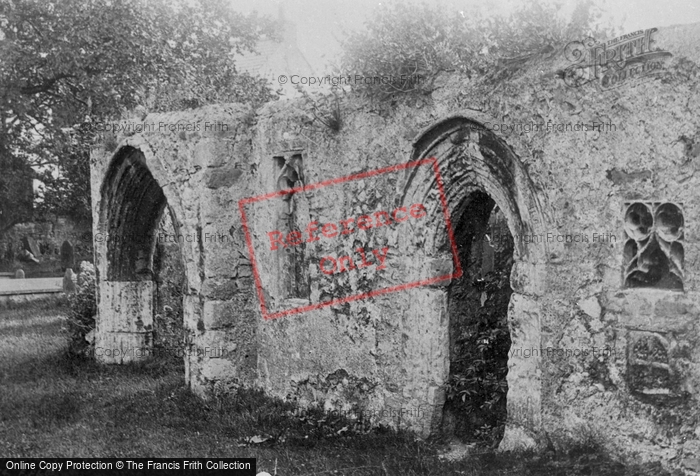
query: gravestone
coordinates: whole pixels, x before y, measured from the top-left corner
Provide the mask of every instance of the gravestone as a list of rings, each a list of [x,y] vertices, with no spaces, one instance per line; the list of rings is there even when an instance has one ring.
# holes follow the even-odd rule
[[[22,269],[18,269],[15,273],[15,279],[23,279],[25,278],[25,274],[23,270]]]
[[[29,251],[25,249],[22,249],[18,255],[18,259],[21,261],[28,262],[39,263],[39,260],[35,258],[35,256]]]
[[[76,282],[76,275],[71,268],[67,268],[64,275],[63,280],[62,286],[64,294],[72,294],[77,291]]]
[[[22,238],[22,242],[24,249],[31,253],[35,257],[40,256],[40,250],[35,240],[30,236],[25,236]]]
[[[66,240],[62,244],[60,252],[61,260],[61,268],[64,270],[75,267],[74,248],[70,242]]]

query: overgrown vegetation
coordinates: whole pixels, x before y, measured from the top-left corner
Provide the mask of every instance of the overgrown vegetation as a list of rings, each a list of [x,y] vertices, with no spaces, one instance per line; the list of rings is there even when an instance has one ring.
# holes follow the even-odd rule
[[[181,256],[181,251],[177,243],[165,243],[157,242],[153,265],[155,274],[156,294],[155,304],[156,308],[153,325],[153,339],[154,353],[166,355],[180,360],[187,347],[186,336],[183,321],[183,301],[185,281],[185,271]],[[159,227],[159,233],[173,232],[172,226],[167,229],[162,221]]]
[[[80,265],[76,285],[76,293],[70,294],[68,298],[68,313],[66,317],[66,330],[68,337],[68,354],[72,357],[85,357],[91,355],[93,347],[92,337],[95,326],[95,318],[97,313],[96,298],[96,277],[94,265],[84,260]]]
[[[301,86],[296,89],[304,99],[304,107],[313,115],[312,125],[320,126],[321,130],[327,129],[332,132],[337,132],[341,129],[343,122],[341,108],[342,90],[335,88],[332,89],[331,94],[311,94]]]
[[[489,273],[478,282],[481,292],[488,294],[488,299],[472,320],[466,322],[462,328],[463,332],[457,342],[459,359],[451,362],[451,379],[448,384],[448,399],[452,401],[462,416],[459,422],[462,435],[489,445],[497,445],[502,438],[507,416],[506,397],[508,388],[506,379],[508,354],[510,346],[510,337],[507,320],[507,310],[511,292],[509,283],[510,267]]]
[[[511,342],[507,315],[511,294],[510,281],[514,244],[503,215],[486,194],[474,192],[468,214],[457,225],[456,234],[460,259],[463,269],[463,276],[451,284],[448,294],[449,298],[451,347],[450,376],[447,387],[447,399],[444,409],[443,431],[445,435],[491,447],[497,446],[503,436],[507,415],[506,401],[507,393],[508,352]]]
[[[614,29],[601,24],[602,13],[591,0],[583,0],[578,3],[569,21],[562,16],[561,5],[548,3],[543,0],[527,1],[508,16],[485,17],[470,11],[452,11],[442,6],[393,2],[382,4],[366,24],[366,30],[351,33],[344,44],[344,53],[337,69],[339,74],[349,74],[375,78],[389,78],[380,82],[371,81],[356,84],[353,88],[369,98],[381,100],[412,94],[429,94],[433,89],[433,82],[439,73],[447,71],[459,72],[469,77],[500,77],[500,72],[508,60],[536,54],[548,53],[565,46],[567,42],[588,37],[603,38],[612,34]]]

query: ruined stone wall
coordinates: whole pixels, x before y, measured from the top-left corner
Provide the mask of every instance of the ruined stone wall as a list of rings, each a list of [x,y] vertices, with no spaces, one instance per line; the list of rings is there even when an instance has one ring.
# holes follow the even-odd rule
[[[156,115],[124,121],[126,133],[114,150],[94,150],[91,166],[94,232],[106,238],[95,245],[99,285],[96,354],[101,361],[109,363],[127,362],[147,358],[152,336],[154,296],[153,258],[160,219],[169,206],[185,269],[186,291],[183,300],[184,325],[188,333],[188,352],[185,359],[187,379],[198,393],[202,394],[222,379],[253,384],[256,355],[255,336],[257,322],[249,263],[246,258],[237,200],[254,192],[248,181],[240,178],[250,173],[251,110],[237,105],[208,107],[189,113]]]
[[[511,335],[507,399],[508,421],[501,449],[595,441],[631,458],[652,459],[699,471],[700,430],[697,412],[700,380],[698,237],[698,167],[700,120],[697,115],[700,28],[680,27],[658,31],[655,45],[672,54],[656,79],[624,82],[608,90],[589,84],[574,88],[561,78],[570,63],[562,50],[501,69],[482,82],[454,75],[440,75],[431,96],[390,105],[369,104],[348,95],[339,100],[340,129],[327,127],[314,118],[305,99],[269,104],[255,114],[237,107],[215,107],[154,118],[165,122],[220,121],[233,125],[226,134],[148,132],[123,139],[118,150],[103,154],[92,169],[96,230],[119,225],[109,210],[143,206],[122,202],[108,165],[128,177],[134,149],[139,150],[184,233],[226,234],[231,240],[182,246],[189,292],[185,299],[185,323],[194,341],[203,347],[224,346],[226,355],[188,357],[188,380],[198,392],[217,386],[257,385],[276,396],[370,418],[377,423],[412,429],[425,437],[440,426],[450,362],[449,314],[446,281],[263,320],[261,296],[271,312],[327,301],[340,292],[365,292],[454,270],[447,233],[438,213],[440,184],[454,223],[470,212],[467,197],[476,190],[488,194],[503,213],[515,245],[508,317]],[[327,224],[384,207],[426,203],[429,217],[393,235],[369,231],[330,250],[320,243],[271,253],[263,247],[271,230],[302,228],[313,220]],[[148,315],[149,283],[128,274],[109,276],[108,259],[139,261],[96,245],[100,290],[99,336],[117,346],[116,336],[133,335],[132,343],[147,344],[146,319],[129,320],[129,315]],[[369,269],[330,278],[318,269],[325,253],[344,254],[360,247],[387,247],[388,273]],[[372,188],[343,187],[276,192],[436,156],[442,182],[429,173],[408,171],[374,178]],[[272,195],[245,208],[258,271],[258,293],[238,201],[263,194]],[[558,124],[599,124],[595,130],[557,131]],[[543,130],[525,126],[550,123],[555,129]]]
[[[446,282],[432,285],[261,322],[261,351],[259,361],[260,384],[274,394],[332,410],[374,416],[375,422],[412,429],[426,436],[440,426],[449,366],[449,345]],[[273,158],[303,149],[305,183],[313,183],[405,162],[414,156],[413,139],[420,128],[433,125],[436,117],[447,117],[431,108],[403,108],[387,118],[350,104],[340,134],[304,122],[307,113],[288,104],[274,104],[261,114],[256,154],[263,177],[275,177]],[[494,173],[486,165],[482,154],[496,137],[464,129],[460,120],[444,123],[434,135],[446,134],[446,139],[437,141],[439,150],[428,149],[440,157],[454,221],[469,210],[459,210],[468,194],[479,187],[490,193],[506,213],[513,232],[540,230],[542,220],[531,220],[539,207],[527,191],[527,179],[514,163],[503,164],[503,170]],[[413,178],[407,174],[394,183],[385,183],[382,187],[361,191],[339,188],[316,201],[316,191],[305,192],[309,214],[301,221],[307,223],[313,218],[323,223],[336,222],[355,209],[357,215],[373,210],[380,195],[406,204],[421,202],[431,189],[430,178]],[[399,267],[394,271],[408,282],[410,275],[418,278],[437,268],[452,270],[451,256],[445,254],[446,232],[439,224],[422,223],[394,242],[389,257]],[[542,250],[528,250],[529,245],[520,243],[518,267],[537,271],[514,287],[520,292],[511,312],[519,317],[516,343],[539,347],[539,323],[530,314],[540,305],[532,297],[542,286]],[[538,364],[534,360],[521,362],[509,375],[509,384],[523,390],[510,400],[511,411],[533,416],[532,427],[539,426],[540,384]],[[252,217],[255,241],[263,241],[276,212],[272,204],[269,211]],[[323,275],[311,276],[312,301],[323,297]],[[263,289],[272,289],[264,279],[275,275],[275,263],[260,262]],[[349,278],[345,284],[359,292],[368,290],[364,281]],[[509,174],[507,189],[496,184],[498,173]],[[317,267],[322,254],[308,256],[309,268]],[[264,192],[274,191],[274,179],[263,186]],[[381,279],[370,280],[370,286],[379,287],[385,284]],[[449,153],[455,143],[461,154]],[[518,434],[520,427],[510,429]]]
[[[502,447],[528,445],[528,437],[558,445],[593,440],[633,457],[657,459],[696,470],[700,429],[697,411],[700,350],[698,339],[698,280],[694,216],[698,215],[696,166],[700,136],[697,102],[698,28],[680,26],[655,33],[656,46],[672,54],[658,79],[624,83],[607,91],[594,84],[572,87],[560,78],[569,63],[561,52],[533,60],[522,70],[503,71],[506,77],[490,84],[473,84],[466,78],[446,75],[438,79],[432,97],[408,106],[399,105],[388,115],[377,114],[377,108],[348,100],[342,107],[342,129],[337,133],[315,122],[304,108],[293,103],[273,104],[261,112],[255,154],[263,177],[274,177],[273,157],[302,151],[306,184],[416,159],[414,139],[441,120],[459,114],[487,127],[516,155],[527,174],[526,187],[512,187],[513,197],[504,197],[465,170],[462,181],[472,181],[491,195],[509,213],[509,226],[520,248],[512,276],[511,330],[514,340],[511,349],[508,403],[509,423]],[[260,384],[275,394],[343,411],[358,407],[388,423],[427,433],[436,427],[444,397],[440,395],[449,362],[444,292],[432,286],[261,323]],[[629,287],[624,273],[649,238],[645,234],[661,228],[667,239],[661,252],[640,254],[637,271],[649,279],[649,286]],[[360,197],[351,192],[322,203],[314,202],[314,191],[307,195],[311,217],[332,217],[339,204],[372,203],[372,190]],[[655,220],[635,245],[627,243],[636,226],[629,205],[637,201],[648,205]],[[466,133],[435,152],[444,154],[441,168],[446,175],[460,167],[447,149],[465,140],[477,148],[478,139]],[[602,124],[596,131],[528,131],[526,124]],[[684,286],[680,289],[652,289],[667,282],[653,276],[675,266]],[[406,183],[389,185],[379,193],[393,193]],[[681,221],[672,205],[658,210],[663,203],[676,204],[684,216]],[[274,181],[262,181],[263,191],[274,191]],[[527,187],[534,191],[537,200],[528,203]],[[401,257],[407,261],[420,260],[420,253]],[[451,213],[459,214],[457,197]],[[262,232],[266,218],[256,221]],[[532,257],[544,252],[545,260]],[[521,428],[540,430],[534,434]]]

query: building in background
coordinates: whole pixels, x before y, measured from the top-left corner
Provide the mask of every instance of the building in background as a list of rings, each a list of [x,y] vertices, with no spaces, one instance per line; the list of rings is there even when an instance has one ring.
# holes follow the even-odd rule
[[[285,18],[283,7],[280,4],[278,21],[282,30],[280,33],[281,41],[276,41],[272,39],[263,37],[256,45],[256,52],[243,54],[237,58],[236,65],[239,71],[254,75],[258,75],[269,80],[274,90],[281,90],[282,98],[294,97],[300,95],[293,83],[299,83],[306,82],[300,78],[307,78],[314,75],[313,69],[297,45],[297,36],[296,25]]]

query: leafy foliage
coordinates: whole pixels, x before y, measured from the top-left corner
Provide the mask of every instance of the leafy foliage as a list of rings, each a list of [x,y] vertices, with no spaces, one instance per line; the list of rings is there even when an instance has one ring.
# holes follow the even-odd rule
[[[454,436],[467,441],[476,441],[489,446],[496,446],[503,436],[507,415],[506,409],[508,358],[511,342],[507,317],[511,294],[510,276],[513,260],[514,243],[507,226],[505,217],[499,208],[492,209],[492,200],[484,192],[472,195],[470,213],[460,220],[455,229],[460,259],[464,271],[462,277],[452,282],[448,293],[450,316],[451,355],[450,364],[450,378],[447,382],[443,429],[448,437]],[[486,242],[485,235],[495,239]]]
[[[183,306],[184,288],[186,284],[184,263],[181,258],[181,252],[178,245],[174,243],[165,243],[157,242],[154,257],[154,265],[156,288],[156,312],[154,316],[153,337],[154,352],[173,357],[180,357],[186,350],[188,342],[186,341],[187,335],[184,329],[183,320]],[[167,228],[162,220],[159,227],[159,234],[168,232],[173,233],[172,225]]]
[[[470,437],[486,443],[491,443],[500,441],[506,420],[506,396],[508,388],[506,380],[508,351],[510,347],[510,336],[507,323],[507,311],[511,292],[509,282],[510,268],[506,267],[489,273],[477,283],[482,292],[488,294],[488,299],[474,317],[462,326],[460,336],[456,343],[459,359],[451,362],[451,379],[448,383],[447,398],[453,402],[463,417],[469,420]]]
[[[541,0],[532,0],[508,16],[485,17],[471,12],[452,12],[438,6],[419,5],[404,3],[391,3],[380,6],[372,19],[366,23],[366,30],[350,34],[344,45],[344,53],[339,66],[339,71],[369,77],[389,78],[381,83],[372,81],[356,85],[358,90],[368,96],[380,99],[405,93],[430,94],[434,78],[442,71],[456,71],[473,78],[494,75],[505,60],[550,51],[572,40],[579,40],[589,36],[600,38],[612,34],[612,29],[599,26],[598,22],[601,16],[591,0],[582,0],[577,6],[569,22],[564,21],[559,11],[561,6],[548,4]]]
[[[32,203],[33,199],[31,175],[32,171],[24,161],[10,154],[0,141],[0,143],[0,178],[0,234],[13,226],[25,216],[31,213],[33,208]],[[0,257],[1,261],[5,257]]]
[[[44,185],[40,190],[35,205],[35,209],[41,216],[56,212],[64,213],[78,220],[91,220],[91,194],[89,178],[90,174],[89,155],[94,136],[89,123],[84,122],[73,127],[65,135],[65,139],[57,142],[52,147],[57,155],[60,174],[54,174],[52,169],[45,169],[36,173],[36,177],[41,180]]]
[[[343,90],[335,87],[331,89],[331,94],[311,94],[305,89],[301,87],[297,87],[297,91],[303,99],[304,103],[304,108],[310,112],[313,117],[312,124],[321,126],[318,130],[322,130],[326,129],[333,132],[337,132],[342,128],[343,120],[341,109],[341,103]]]
[[[239,73],[234,65],[234,54],[253,49],[260,33],[272,33],[272,21],[252,15],[245,16],[232,11],[225,0],[4,0],[0,5],[0,140],[6,154],[10,154],[35,167],[46,184],[43,204],[55,211],[88,214],[85,205],[89,203],[87,167],[89,146],[96,124],[118,118],[127,110],[142,106],[154,111],[189,108],[215,102],[265,102],[275,97],[264,80]]]
[[[69,310],[67,318],[67,331],[69,340],[68,353],[71,356],[85,356],[91,353],[92,343],[88,340],[91,333],[95,328],[95,318],[97,311],[95,282],[96,278],[95,269],[93,265],[86,261],[80,263],[79,273],[77,279],[77,292],[73,294],[69,295]]]

